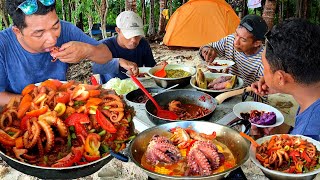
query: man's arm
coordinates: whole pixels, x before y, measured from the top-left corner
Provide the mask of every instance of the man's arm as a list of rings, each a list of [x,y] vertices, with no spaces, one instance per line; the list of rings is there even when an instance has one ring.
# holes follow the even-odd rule
[[[0,106],[2,107],[9,102],[11,98],[15,97],[19,98],[22,96],[20,95],[7,92],[0,92]]]

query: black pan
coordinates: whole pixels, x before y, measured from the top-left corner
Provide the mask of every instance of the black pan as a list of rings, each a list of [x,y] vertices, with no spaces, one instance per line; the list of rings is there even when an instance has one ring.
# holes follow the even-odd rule
[[[37,177],[41,179],[74,179],[87,176],[92,174],[98,171],[99,170],[111,160],[112,160],[113,156],[110,154],[96,161],[91,162],[87,164],[69,167],[60,168],[46,167],[42,167],[33,165],[23,162],[17,160],[6,155],[4,149],[0,148],[0,157],[9,165],[13,168],[25,174],[26,174]],[[133,121],[131,121],[130,128],[130,135],[134,135],[135,134]]]
[[[155,95],[154,98],[158,103],[159,105],[164,107],[168,105],[167,104],[173,100],[177,100],[182,102],[183,103],[188,103],[197,105],[206,108],[210,110],[209,113],[204,115],[204,116],[192,119],[187,119],[190,120],[209,120],[217,106],[218,105],[220,104],[226,99],[233,96],[242,94],[245,91],[249,91],[252,89],[248,87],[232,91],[222,93],[214,98],[210,95],[206,93],[199,91],[189,90],[185,89],[185,90],[180,89],[176,90],[172,90]],[[145,107],[147,115],[151,122],[152,122],[156,125],[162,124],[175,121],[177,120],[164,119],[156,116],[154,113],[157,110],[151,100],[148,100],[145,105]]]

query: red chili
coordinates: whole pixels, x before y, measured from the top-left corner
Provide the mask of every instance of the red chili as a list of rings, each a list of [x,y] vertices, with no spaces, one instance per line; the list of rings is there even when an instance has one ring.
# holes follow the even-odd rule
[[[25,115],[21,120],[20,124],[20,128],[21,130],[26,131],[27,129],[27,121],[31,119],[33,116]]]
[[[97,109],[96,112],[96,118],[101,127],[110,133],[116,133],[117,130],[111,122],[102,114],[100,110]]]

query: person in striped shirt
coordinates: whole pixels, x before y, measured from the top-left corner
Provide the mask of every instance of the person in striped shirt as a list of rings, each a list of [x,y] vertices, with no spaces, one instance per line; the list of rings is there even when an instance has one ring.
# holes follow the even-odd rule
[[[210,43],[200,48],[199,53],[202,58],[209,63],[213,62],[216,57],[222,57],[225,59],[234,61],[236,64],[229,68],[229,73],[236,75],[243,79],[244,83],[244,86],[250,86],[254,82],[258,80],[263,74],[263,67],[261,57],[264,49],[263,44],[264,40],[264,36],[268,29],[266,22],[260,16],[256,15],[246,15],[241,21],[235,33],[227,36],[216,42]]]

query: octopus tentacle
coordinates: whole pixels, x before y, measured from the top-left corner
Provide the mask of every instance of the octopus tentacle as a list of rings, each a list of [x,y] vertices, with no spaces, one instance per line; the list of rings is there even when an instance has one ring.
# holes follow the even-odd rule
[[[122,120],[123,116],[124,118],[124,113],[125,112],[121,111],[117,114],[115,113],[111,113],[110,120],[113,122],[120,122],[118,121]]]
[[[192,164],[193,163],[197,164],[198,168],[196,169],[191,169],[191,173],[192,172],[196,174],[203,175],[208,175],[212,174],[212,169],[208,161],[207,160],[206,156],[199,150],[195,148],[194,148],[189,152],[190,156],[192,156],[194,157],[190,159],[188,155],[188,164]],[[196,161],[191,161],[191,159],[193,159]],[[195,167],[193,166],[195,165],[191,166],[189,167]]]
[[[43,157],[44,155],[44,150],[40,137],[37,142],[38,149],[40,157]]]
[[[39,116],[39,121],[42,120],[47,122],[50,126],[52,125],[56,127],[57,127],[59,134],[63,137],[67,137],[68,133],[68,129],[64,122],[59,118],[57,117],[57,113],[55,111],[51,111]]]
[[[17,117],[18,115],[18,114],[17,110],[13,109],[8,109],[6,112],[1,115],[0,122],[0,127],[1,129],[5,129],[7,127],[11,126],[13,120],[13,116]]]
[[[54,145],[54,134],[52,129],[48,123],[44,120],[38,120],[38,122],[41,127],[44,131],[46,135],[46,141],[45,152],[49,152],[52,148]]]
[[[41,127],[40,126],[35,118],[31,118],[33,119],[27,121],[27,129],[28,129],[24,134],[23,139],[24,147],[28,149],[29,149],[35,146],[37,142],[40,138]],[[32,126],[31,124],[32,121]]]

